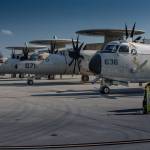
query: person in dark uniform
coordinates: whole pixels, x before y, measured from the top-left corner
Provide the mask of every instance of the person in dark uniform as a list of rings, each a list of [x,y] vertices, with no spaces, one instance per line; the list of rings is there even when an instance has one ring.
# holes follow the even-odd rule
[[[150,83],[148,83],[145,87],[144,93],[143,106],[143,113],[146,114],[150,112]]]

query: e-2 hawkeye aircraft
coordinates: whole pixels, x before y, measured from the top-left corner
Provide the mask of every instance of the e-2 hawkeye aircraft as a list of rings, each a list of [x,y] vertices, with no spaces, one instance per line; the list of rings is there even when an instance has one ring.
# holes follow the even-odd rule
[[[126,24],[125,26],[126,36],[125,40],[120,40],[112,42],[106,44],[102,51],[97,53],[98,54],[94,55],[89,64],[89,67],[92,72],[100,76],[102,80],[101,81],[100,92],[106,94],[110,92],[109,86],[114,85],[122,84],[123,85],[128,85],[129,82],[134,83],[145,83],[150,81],[150,45],[137,42],[141,39],[141,35],[135,39],[134,40],[135,30],[135,23],[129,37],[129,33]],[[139,31],[137,32],[144,33],[143,31]]]
[[[39,46],[35,45],[37,46],[34,45],[30,46],[26,43],[25,42],[25,46],[17,46],[7,47],[5,48],[12,51],[11,56],[12,57],[3,60],[0,64],[0,73],[7,74],[20,74],[20,72],[17,67],[18,63],[23,62],[21,61],[29,60],[29,54],[35,52],[36,50],[40,50],[46,48],[45,46]]]
[[[32,75],[38,74],[39,75],[47,75],[51,74],[51,75],[76,74],[81,74],[82,76],[82,81],[88,81],[89,79],[89,75],[93,73],[89,71],[89,67],[88,67],[90,60],[94,54],[97,52],[88,50],[84,51],[82,50],[84,43],[80,44],[79,40],[79,36],[76,41],[68,39],[60,39],[42,40],[30,41],[31,44],[45,45],[50,46],[47,53],[48,53],[47,57],[41,57],[42,54],[38,56],[41,56],[35,60],[30,60],[20,61],[17,65],[17,70],[21,73]],[[63,48],[66,44],[72,44],[73,48],[67,49],[59,50],[59,48]],[[33,84],[33,77],[29,77],[27,81],[28,84],[31,85]]]

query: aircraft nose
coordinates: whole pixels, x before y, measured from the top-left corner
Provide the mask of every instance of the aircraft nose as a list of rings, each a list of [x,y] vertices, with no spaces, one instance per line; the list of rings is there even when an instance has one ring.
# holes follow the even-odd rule
[[[94,73],[95,74],[100,74],[101,72],[101,58],[100,54],[97,54],[93,56],[90,61],[89,66],[90,71]]]

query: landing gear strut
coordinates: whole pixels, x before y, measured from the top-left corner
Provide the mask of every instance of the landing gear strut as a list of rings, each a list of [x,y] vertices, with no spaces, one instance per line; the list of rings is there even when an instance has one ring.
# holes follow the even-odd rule
[[[55,79],[55,75],[48,75],[48,80],[54,80]]]
[[[27,82],[28,85],[33,85],[34,82],[33,79],[28,79]]]
[[[28,85],[33,85],[34,83],[33,77],[30,77],[30,75],[28,75],[27,82]]]
[[[102,78],[101,80],[100,87],[100,93],[105,94],[109,94],[110,92],[110,90],[109,86],[113,85],[112,84],[110,80]]]
[[[83,83],[84,82],[88,82],[89,80],[89,76],[87,75],[82,75],[81,79]]]
[[[24,78],[24,74],[19,74],[19,78]]]

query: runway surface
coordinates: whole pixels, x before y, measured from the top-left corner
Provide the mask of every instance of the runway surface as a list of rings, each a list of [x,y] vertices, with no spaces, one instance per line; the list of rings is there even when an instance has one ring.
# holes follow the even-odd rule
[[[130,85],[130,87],[112,87],[111,94],[107,95],[102,95],[98,93],[99,84],[93,85],[89,83],[85,84],[81,84],[79,78],[75,78],[72,80],[68,78],[62,80],[49,81],[43,80],[39,81],[35,81],[35,85],[31,86],[27,86],[25,81],[15,80],[17,81],[10,80],[0,81],[0,146],[21,146],[54,145],[71,144],[94,143],[129,140],[148,139],[150,138],[150,115],[142,115],[142,109],[143,89],[135,85]],[[63,149],[70,149],[93,150],[105,149],[109,150],[116,149],[121,149],[125,150],[130,149],[148,149],[150,142],[146,143],[142,143],[109,145],[83,147],[60,148]],[[57,146],[55,149],[59,149]]]

